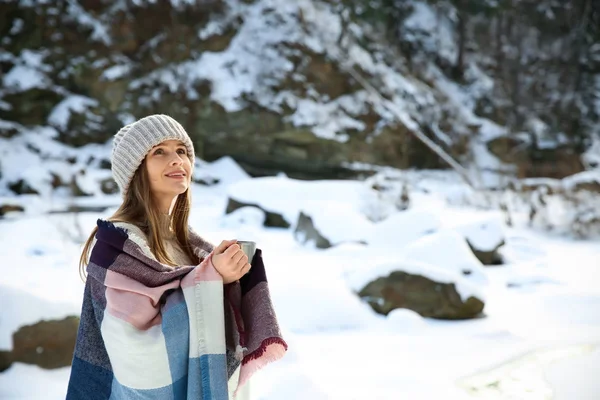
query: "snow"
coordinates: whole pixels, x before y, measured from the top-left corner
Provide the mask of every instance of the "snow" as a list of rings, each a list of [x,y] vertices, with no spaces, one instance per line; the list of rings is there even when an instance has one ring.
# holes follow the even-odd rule
[[[121,65],[115,65],[107,69],[105,69],[102,75],[103,78],[110,81],[119,79],[125,76],[130,73],[131,65],[127,64]]]
[[[3,77],[3,86],[5,87],[14,88],[23,91],[39,87],[44,87],[47,83],[47,79],[43,73],[35,69],[28,66],[16,65]]]
[[[317,102],[309,99],[289,100],[287,104],[295,108],[295,113],[287,119],[297,126],[315,126],[312,130],[316,136],[326,139],[334,140],[345,142],[349,139],[348,134],[338,134],[346,129],[365,130],[365,124],[361,121],[352,118],[347,114],[354,114],[348,110],[349,106],[360,104],[364,102],[365,92],[359,92],[353,95],[347,95],[341,96],[334,100],[329,102]]]
[[[600,347],[596,345],[584,352],[561,363],[550,364],[545,370],[546,377],[553,382],[552,387],[555,394],[556,398],[567,399],[572,399],[591,400],[595,399],[600,392],[600,381],[597,379],[590,379],[590,375],[600,362]],[[590,371],[587,373],[582,374],[581,371]]]
[[[4,373],[0,373],[0,398],[8,400],[16,400],[59,399],[65,397],[70,372],[70,368],[64,368],[52,370],[45,370],[40,367],[17,363]]]
[[[579,184],[586,183],[590,183],[594,184],[600,188],[600,171],[591,170],[578,173],[567,177],[562,180],[562,183],[566,191],[572,190]]]
[[[441,225],[441,220],[436,214],[430,211],[422,209],[411,209],[404,211],[395,213],[389,216],[384,220],[374,225],[373,230],[373,234],[368,242],[373,246],[378,248],[399,249],[427,234],[437,231]]]
[[[214,178],[218,179],[221,185],[228,185],[251,178],[230,156],[224,156],[210,163],[202,161],[197,164],[194,171],[194,177],[209,179]]]
[[[54,128],[46,127],[38,127],[21,133],[9,140],[0,138],[0,166],[2,173],[0,180],[0,195],[13,195],[7,188],[7,184],[16,182],[22,179],[30,186],[46,198],[54,196],[52,185],[53,175],[58,176],[63,183],[70,183],[72,178],[90,166],[95,167],[100,159],[109,159],[110,143],[105,145],[89,144],[76,150],[53,140],[57,133]],[[96,178],[103,179],[107,177],[107,170],[98,170],[90,169],[86,177],[77,177],[78,182],[87,187],[93,187],[92,194],[99,193],[98,181],[88,182],[83,180]],[[55,114],[57,123],[66,115],[69,102],[61,110]],[[91,159],[95,160],[96,164],[88,165]],[[66,162],[67,159],[75,159],[74,163]],[[72,105],[77,106],[78,102],[74,101]]]
[[[443,229],[434,233],[422,237],[414,241],[404,248],[403,255],[409,259],[431,264],[459,275],[465,275],[469,280],[484,284],[488,281],[483,269],[481,262],[477,259],[468,246],[463,235],[458,232],[448,229]]]
[[[424,48],[430,51],[436,51],[448,60],[455,60],[458,50],[456,46],[457,41],[454,38],[454,29],[447,19],[444,18],[429,5],[421,2],[416,2],[412,4],[413,8],[413,13],[405,20],[404,27],[411,29],[411,35],[416,35],[415,40],[423,40]]]
[[[444,226],[450,228],[454,229],[462,234],[475,249],[482,251],[491,251],[496,249],[503,242],[505,237],[503,216],[498,212],[466,213],[457,212],[452,214],[444,216]]]
[[[246,206],[248,207],[242,207],[229,214],[223,218],[222,225],[227,227],[234,228],[240,225],[244,225],[258,227],[262,226],[264,224],[266,217],[265,212],[260,209],[256,207]]]
[[[315,202],[313,201],[305,202],[298,202],[297,208],[310,216],[315,227],[321,235],[330,241],[333,245],[344,242],[360,242],[369,241],[373,228],[373,224],[363,215],[356,211],[355,207],[350,204],[345,204],[332,200]]]
[[[523,226],[504,227],[494,213],[470,207],[453,205],[445,199],[469,191],[460,189],[460,180],[444,174],[414,171],[403,175],[410,186],[411,207],[404,211],[396,211],[378,223],[362,220],[372,228],[371,237],[380,238],[376,243],[342,243],[323,251],[296,242],[292,229],[266,228],[261,224],[265,214],[252,206],[224,216],[224,207],[229,194],[291,216],[308,207],[322,230],[357,232],[355,223],[373,194],[366,182],[348,181],[297,181],[282,176],[271,178],[250,178],[229,158],[207,163],[200,160],[195,170],[221,180],[212,186],[194,185],[191,225],[208,240],[215,242],[228,238],[255,240],[263,251],[273,303],[291,351],[284,358],[260,371],[251,383],[252,399],[308,398],[323,399],[352,398],[431,398],[438,395],[451,399],[473,398],[469,393],[495,379],[506,393],[546,393],[552,389],[556,400],[565,400],[600,393],[592,371],[599,367],[598,351],[560,350],[574,346],[594,346],[600,336],[600,278],[597,273],[598,247],[595,243],[545,235]],[[92,204],[106,204],[110,208],[101,213],[43,214],[44,204],[29,198],[14,198],[29,208],[41,211],[0,221],[0,268],[5,269],[0,280],[0,302],[12,304],[0,315],[0,348],[10,348],[10,335],[20,326],[45,318],[58,318],[79,313],[83,285],[76,270],[80,247],[98,217],[107,217],[117,204],[116,197],[95,195],[85,200]],[[471,295],[485,300],[484,317],[465,321],[446,321],[424,318],[407,309],[396,309],[386,317],[374,313],[355,293],[365,283],[396,270],[423,275],[440,282],[454,283],[463,299]],[[45,371],[33,366],[17,363],[0,375],[0,397],[14,399],[43,398],[53,399],[64,398],[69,368]],[[505,240],[505,266],[483,267],[469,250],[465,237],[491,245],[501,237]],[[85,159],[88,154],[105,154],[109,147],[85,148],[78,158]],[[314,211],[320,209],[337,211],[330,220]],[[53,198],[55,209],[70,199]],[[99,174],[92,167],[85,175]],[[548,348],[559,355],[549,358]]]
[[[256,204],[265,210],[280,213],[291,224],[295,224],[301,210],[310,215],[325,211],[339,213],[346,209],[349,205],[354,212],[362,213],[368,202],[377,196],[375,192],[359,182],[336,180],[325,180],[313,182],[292,179],[282,176],[276,177],[264,177],[241,181],[230,186],[227,193],[229,197],[241,202],[249,204]],[[326,204],[312,200],[324,198],[328,198]],[[274,196],[265,196],[264,193],[274,193]]]
[[[84,96],[78,95],[70,95],[55,106],[48,118],[49,123],[54,126],[64,130],[67,129],[68,124],[71,114],[71,112],[82,113],[89,107],[97,106],[98,102],[97,100]]]
[[[2,55],[10,59],[14,60],[15,65],[3,77],[3,87],[15,91],[24,91],[35,88],[47,88],[50,82],[44,73],[50,71],[50,66],[43,63],[45,53],[41,51],[26,50],[21,51],[18,58],[7,55]]]
[[[89,13],[80,5],[76,2],[70,0],[68,3],[67,12],[70,17],[76,20],[76,22],[83,26],[92,30],[91,38],[101,42],[106,45],[110,45],[112,41],[109,32],[111,27],[108,27]]]

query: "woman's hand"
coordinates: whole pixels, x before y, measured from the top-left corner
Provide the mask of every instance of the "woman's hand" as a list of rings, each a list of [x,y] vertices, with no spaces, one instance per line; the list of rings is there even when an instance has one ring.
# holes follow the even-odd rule
[[[242,277],[249,271],[251,266],[248,262],[248,258],[241,249],[236,240],[223,240],[215,249],[212,258],[213,264],[218,272],[222,277],[225,284],[234,282]]]

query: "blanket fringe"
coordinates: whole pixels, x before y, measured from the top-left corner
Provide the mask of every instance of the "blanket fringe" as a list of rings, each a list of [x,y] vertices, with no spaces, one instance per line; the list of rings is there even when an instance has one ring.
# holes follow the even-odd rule
[[[271,337],[264,340],[263,341],[258,349],[244,357],[242,364],[246,364],[251,361],[259,358],[263,356],[269,346],[274,344],[278,344],[282,346],[286,352],[289,349],[287,344],[282,338],[276,337]]]

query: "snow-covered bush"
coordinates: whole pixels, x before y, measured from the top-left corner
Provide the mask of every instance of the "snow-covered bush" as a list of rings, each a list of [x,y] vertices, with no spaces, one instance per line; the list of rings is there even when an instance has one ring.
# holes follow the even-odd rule
[[[530,208],[528,217],[530,226],[559,233],[567,233],[579,238],[587,238],[600,236],[600,171],[586,171],[572,175],[561,180],[546,179],[528,180],[523,181],[517,188],[516,196]]]

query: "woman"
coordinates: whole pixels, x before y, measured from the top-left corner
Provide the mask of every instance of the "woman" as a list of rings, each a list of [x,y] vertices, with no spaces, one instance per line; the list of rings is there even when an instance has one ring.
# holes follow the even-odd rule
[[[260,248],[250,261],[235,240],[224,240],[216,248],[196,234],[187,224],[191,202],[190,186],[195,158],[193,144],[185,130],[177,121],[165,115],[150,115],[124,127],[115,135],[111,160],[113,175],[124,201],[109,220],[100,219],[85,245],[80,259],[80,274],[87,274],[78,335],[66,399],[222,399],[247,397],[242,388],[253,373],[268,362],[280,359],[288,348],[281,336],[270,298]]]

